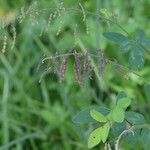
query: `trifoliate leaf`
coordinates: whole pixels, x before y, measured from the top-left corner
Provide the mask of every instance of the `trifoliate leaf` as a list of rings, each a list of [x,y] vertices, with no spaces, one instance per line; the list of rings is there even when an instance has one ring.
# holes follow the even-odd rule
[[[108,137],[109,132],[110,128],[110,125],[108,121],[102,128],[102,142],[105,143]]]
[[[107,120],[105,116],[101,113],[97,111],[93,110],[92,111],[91,109],[90,114],[92,117],[94,119],[99,122],[107,122]]]
[[[111,112],[111,116],[113,120],[114,121],[119,123],[124,121],[124,117],[125,113],[124,110],[116,106]]]
[[[127,97],[125,98],[121,98],[117,103],[117,107],[124,109],[126,109],[131,103],[131,99]]]
[[[101,135],[102,137],[102,128],[100,127],[96,129],[90,134],[88,141],[88,148],[91,148],[95,146],[101,142],[102,138]]]

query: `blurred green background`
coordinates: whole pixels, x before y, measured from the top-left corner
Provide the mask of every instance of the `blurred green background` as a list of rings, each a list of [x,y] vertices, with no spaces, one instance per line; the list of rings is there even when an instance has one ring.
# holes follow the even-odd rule
[[[87,150],[86,139],[93,125],[78,126],[73,124],[71,118],[77,112],[92,105],[98,105],[110,107],[114,104],[117,93],[123,91],[133,99],[132,110],[145,114],[145,117],[149,120],[150,101],[146,97],[144,90],[145,84],[149,82],[150,68],[150,57],[146,54],[146,59],[145,68],[138,73],[144,78],[140,78],[131,72],[129,75],[129,80],[125,80],[116,73],[112,66],[108,66],[103,79],[99,79],[94,74],[92,80],[87,78],[84,82],[84,87],[81,88],[74,80],[74,75],[72,61],[69,62],[64,82],[60,83],[52,71],[47,75],[40,84],[38,82],[43,71],[43,67],[37,73],[36,69],[42,55],[54,55],[56,51],[60,53],[66,53],[71,48],[75,46],[74,32],[76,24],[78,24],[78,29],[77,33],[80,38],[80,43],[76,46],[80,53],[84,47],[90,52],[95,53],[95,48],[102,48],[107,57],[113,59],[117,59],[120,64],[127,66],[128,56],[120,54],[117,45],[106,40],[102,35],[103,32],[108,31],[118,32],[124,34],[115,24],[107,23],[92,15],[87,14],[89,34],[87,35],[85,31],[86,29],[81,12],[74,9],[81,9],[78,2],[82,3],[83,7],[94,14],[99,14],[100,8],[106,8],[109,12],[113,12],[118,15],[119,24],[130,33],[134,33],[138,29],[143,29],[150,38],[150,13],[149,8],[150,4],[150,0],[85,0],[81,1],[69,0],[63,0],[65,7],[69,9],[66,15],[54,20],[48,30],[40,36],[41,30],[45,28],[50,11],[54,9],[60,4],[60,0],[49,0],[37,1],[38,9],[42,10],[38,18],[38,24],[32,24],[28,14],[22,24],[18,24],[17,19],[21,7],[27,8],[34,2],[30,0],[0,0],[0,17],[7,16],[9,21],[16,27],[17,36],[15,48],[12,51],[9,47],[12,42],[11,35],[7,29],[5,31],[9,37],[5,55],[0,51],[0,149],[25,150],[70,150],[74,149],[79,150]],[[139,142],[134,144],[122,143],[125,150],[144,150],[143,142]],[[59,36],[55,36],[60,26],[61,20],[64,20]],[[103,149],[104,145],[101,144],[94,149]],[[1,29],[1,37],[3,37],[3,29]],[[14,17],[15,19],[10,19]]]

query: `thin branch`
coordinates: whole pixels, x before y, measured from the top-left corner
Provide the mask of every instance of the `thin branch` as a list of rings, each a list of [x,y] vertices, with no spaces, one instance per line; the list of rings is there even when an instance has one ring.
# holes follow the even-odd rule
[[[141,129],[146,128],[150,128],[150,124],[142,124],[140,125],[134,125],[127,129],[122,132],[117,139],[115,145],[115,150],[120,150],[119,145],[121,138],[125,135],[129,133],[132,133],[134,136],[134,129]]]

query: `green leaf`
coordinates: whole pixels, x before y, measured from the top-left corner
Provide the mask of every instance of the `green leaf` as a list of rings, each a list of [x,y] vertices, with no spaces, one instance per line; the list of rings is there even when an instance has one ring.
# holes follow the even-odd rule
[[[131,99],[126,97],[125,98],[121,98],[117,103],[117,106],[120,108],[126,109],[131,103]]]
[[[117,99],[116,102],[116,103],[121,99],[127,97],[127,94],[122,91],[120,92],[119,92],[116,99]]]
[[[144,67],[145,59],[144,54],[144,50],[140,45],[136,44],[132,44],[132,47],[130,48],[132,48],[130,52],[129,59],[129,65],[134,69],[140,70]]]
[[[123,41],[120,45],[120,51],[121,53],[125,53],[129,52],[129,51],[131,48],[131,44],[129,40],[127,40]]]
[[[142,124],[146,123],[146,121],[143,115],[135,112],[134,112],[129,111],[125,113],[125,118],[131,123],[136,125],[137,124]]]
[[[141,135],[141,139],[143,143],[145,150],[149,150],[150,148],[150,129],[148,128],[144,128],[146,129],[142,129]]]
[[[137,144],[135,143],[139,140],[140,136],[140,131],[142,130],[138,129],[134,129],[134,135],[132,132],[128,133],[128,134],[125,140],[124,141],[124,142],[129,144],[133,146],[135,144]]]
[[[123,35],[119,33],[111,32],[107,32],[103,33],[103,36],[109,40],[110,40],[118,44],[122,44],[126,42],[124,41],[128,41],[128,38]]]
[[[109,134],[110,126],[109,122],[108,121],[102,128],[102,142],[105,143],[107,139]]]
[[[73,116],[72,121],[75,123],[86,123],[97,122],[91,117],[90,112],[90,111],[94,109],[95,110],[103,114],[103,115],[107,115],[109,113],[109,109],[108,109],[104,107],[96,106],[91,106],[93,107],[89,107],[77,113],[77,114]]]
[[[147,99],[150,104],[150,84],[147,84],[145,87],[145,91],[147,98]]]
[[[96,129],[90,134],[88,141],[88,148],[91,148],[95,146],[101,142],[102,138],[101,136],[102,132],[102,128],[100,127]]]
[[[120,123],[124,121],[124,114],[125,114],[124,110],[116,106],[111,112],[111,116],[113,120],[114,121]]]
[[[126,122],[124,121],[121,123],[114,123],[113,125],[113,129],[116,136],[116,137],[120,135],[125,129],[126,131]]]
[[[107,122],[107,120],[105,116],[101,113],[97,111],[93,110],[92,111],[91,109],[90,114],[92,117],[94,119],[99,122]]]
[[[145,36],[145,32],[142,30],[138,30],[135,35],[136,37],[137,42],[138,42],[142,45],[147,48],[150,47],[150,38],[148,38]]]

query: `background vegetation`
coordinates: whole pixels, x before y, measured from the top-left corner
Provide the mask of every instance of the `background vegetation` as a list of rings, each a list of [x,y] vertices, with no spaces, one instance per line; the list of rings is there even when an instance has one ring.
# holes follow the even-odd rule
[[[64,0],[64,7],[71,9],[67,15],[53,21],[47,32],[45,32],[40,36],[41,31],[45,24],[44,20],[47,21],[49,13],[47,10],[50,8],[55,8],[60,4],[60,0],[38,1],[38,8],[42,11],[38,18],[39,24],[32,24],[31,20],[27,17],[23,23],[19,24],[12,18],[16,18],[20,12],[20,8],[24,6],[28,8],[34,1],[20,0],[0,0],[0,16],[7,16],[16,28],[17,37],[14,49],[7,48],[5,53],[0,52],[0,139],[0,149],[11,149],[15,150],[30,149],[36,150],[40,149],[49,150],[69,150],[74,149],[78,150],[87,149],[86,139],[89,133],[93,127],[92,124],[80,126],[72,124],[72,116],[77,112],[92,105],[97,105],[110,107],[114,104],[115,98],[118,92],[123,91],[132,99],[132,105],[130,110],[142,113],[149,122],[150,118],[149,116],[150,108],[150,99],[147,98],[145,92],[145,84],[149,82],[150,68],[150,57],[146,53],[146,61],[144,69],[138,72],[142,77],[137,76],[129,70],[129,79],[125,80],[123,77],[116,73],[112,66],[107,66],[103,79],[98,78],[94,74],[91,81],[89,78],[85,79],[83,88],[74,82],[74,74],[72,61],[69,62],[67,72],[65,76],[65,80],[60,84],[55,74],[51,71],[39,85],[39,80],[43,69],[40,69],[37,73],[36,69],[42,55],[54,55],[56,51],[59,53],[66,53],[71,48],[75,46],[74,32],[76,24],[79,26],[77,33],[80,38],[80,43],[76,46],[80,53],[85,48],[90,52],[95,53],[95,49],[99,48],[103,49],[107,57],[111,59],[117,59],[120,65],[128,67],[128,56],[120,53],[117,45],[105,39],[101,34],[106,31],[112,31],[124,34],[124,32],[114,24],[102,20],[87,13],[88,28],[89,34],[86,33],[86,27],[82,20],[82,13],[73,9],[81,9],[79,6],[79,1],[69,0]],[[85,1],[80,1],[85,9],[95,14],[99,14],[101,8],[106,8],[109,12],[113,12],[117,15],[120,25],[132,34],[138,29],[143,29],[148,37],[150,36],[150,13],[149,8],[150,4],[149,0],[100,0]],[[135,149],[138,150],[149,149],[149,142],[145,140],[145,144],[141,141],[136,142],[129,140],[130,142],[121,141],[123,149],[131,150]],[[65,23],[62,25],[60,35],[56,35],[60,26],[61,19]],[[104,145],[101,144],[94,149],[103,149]],[[9,37],[8,46],[13,42]],[[7,35],[12,36],[7,30]],[[2,29],[0,34],[3,35]]]

